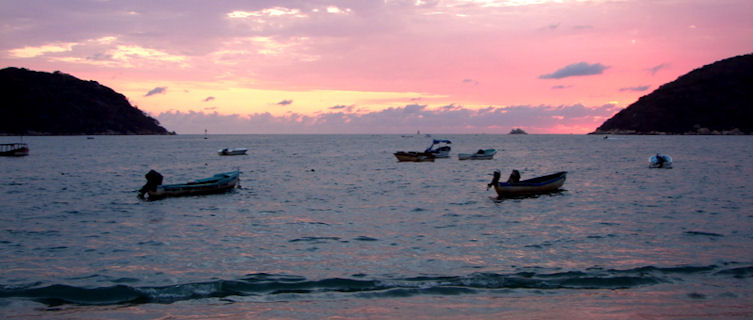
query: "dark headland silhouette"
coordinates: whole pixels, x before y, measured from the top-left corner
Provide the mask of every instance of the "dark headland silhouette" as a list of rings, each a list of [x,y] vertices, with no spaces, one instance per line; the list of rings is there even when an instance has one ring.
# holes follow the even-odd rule
[[[10,67],[0,70],[0,135],[97,135],[104,134],[119,135],[136,134],[140,135],[165,134],[174,134],[159,125],[158,121],[130,104],[125,96],[95,81],[85,81],[61,72],[50,73],[33,71],[21,68]]]
[[[671,82],[663,85],[648,95],[644,96],[603,123],[593,134],[753,134],[753,54],[747,54],[718,61],[692,71]]]

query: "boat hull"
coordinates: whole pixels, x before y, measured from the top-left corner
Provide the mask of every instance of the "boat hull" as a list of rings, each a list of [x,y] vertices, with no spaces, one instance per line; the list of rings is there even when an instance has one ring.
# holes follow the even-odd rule
[[[433,162],[436,157],[432,153],[422,152],[408,152],[400,151],[394,153],[394,155],[398,161],[403,162]]]
[[[549,175],[526,180],[515,183],[499,182],[493,186],[499,197],[505,197],[525,195],[531,195],[548,193],[557,191],[564,185],[566,178],[566,173],[564,171]]]
[[[155,190],[147,191],[148,200],[156,200],[168,197],[176,197],[214,194],[228,192],[237,186],[239,181],[239,171],[228,172],[216,174],[212,177],[183,184],[158,185]]]
[[[224,148],[226,149],[222,149],[218,150],[218,155],[226,156],[233,155],[245,155],[248,149],[244,148],[238,148],[230,149]]]
[[[450,156],[451,149],[449,146],[445,146],[434,150],[428,151],[426,152],[433,154],[435,158],[449,158]]]
[[[459,161],[460,160],[492,160],[497,151],[494,149],[487,149],[480,153],[472,153],[474,154],[466,153],[462,153],[458,154]]]
[[[10,144],[0,144],[0,156],[25,156],[29,155],[29,149],[27,143],[12,143]]]

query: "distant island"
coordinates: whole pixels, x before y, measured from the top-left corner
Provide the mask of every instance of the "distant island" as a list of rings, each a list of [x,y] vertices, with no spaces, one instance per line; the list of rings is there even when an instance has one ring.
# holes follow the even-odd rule
[[[27,69],[10,67],[0,70],[0,88],[2,103],[0,107],[0,135],[157,135],[174,134],[159,125],[158,121],[130,104],[125,96],[95,81],[85,81],[58,71],[52,73],[32,71]]]
[[[753,134],[753,54],[748,54],[722,60],[694,70],[667,84],[663,85],[648,95],[644,96],[606,121],[591,134]]]
[[[510,134],[526,134],[528,133],[523,130],[524,129],[518,128],[514,128],[516,129],[512,129],[509,133]]]

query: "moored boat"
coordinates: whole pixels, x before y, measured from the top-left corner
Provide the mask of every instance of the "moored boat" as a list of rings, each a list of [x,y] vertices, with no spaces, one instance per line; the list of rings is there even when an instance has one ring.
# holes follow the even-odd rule
[[[672,159],[669,155],[665,155],[657,153],[658,154],[652,155],[649,159],[649,168],[660,168],[671,169],[672,167]]]
[[[0,144],[0,156],[27,156],[29,153],[29,149],[27,143],[9,143],[7,144]]]
[[[221,155],[245,155],[248,149],[244,148],[234,148],[230,149],[228,148],[218,149],[218,154]]]
[[[436,158],[434,154],[425,152],[403,151],[399,151],[394,153],[394,155],[398,161],[403,162],[433,162]]]
[[[432,144],[424,152],[433,154],[435,158],[449,158],[449,154],[452,148],[448,145],[452,143],[450,140],[437,139],[433,139]]]
[[[495,170],[492,181],[488,186],[493,186],[499,198],[512,197],[510,196],[533,195],[554,192],[560,189],[566,180],[566,172],[564,171],[517,182],[500,182],[500,170]]]
[[[492,160],[497,151],[495,150],[497,149],[480,149],[475,153],[459,153],[458,156],[459,160]]]
[[[151,200],[156,200],[168,197],[190,196],[223,193],[231,190],[237,186],[239,181],[239,170],[215,174],[211,177],[197,180],[181,184],[174,184],[162,185],[163,176],[154,170],[150,170],[146,175],[147,182],[139,191],[139,198]]]

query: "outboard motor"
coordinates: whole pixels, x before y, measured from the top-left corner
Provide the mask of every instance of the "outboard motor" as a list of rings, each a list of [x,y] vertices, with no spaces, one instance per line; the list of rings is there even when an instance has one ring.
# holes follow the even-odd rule
[[[498,184],[501,176],[501,174],[500,170],[495,170],[493,174],[493,178],[491,182],[487,185],[487,190],[491,187]]]
[[[163,181],[163,176],[155,170],[150,170],[145,176],[147,182],[139,191],[139,198],[143,198],[144,194],[149,191],[155,191],[157,186],[161,185]]]

